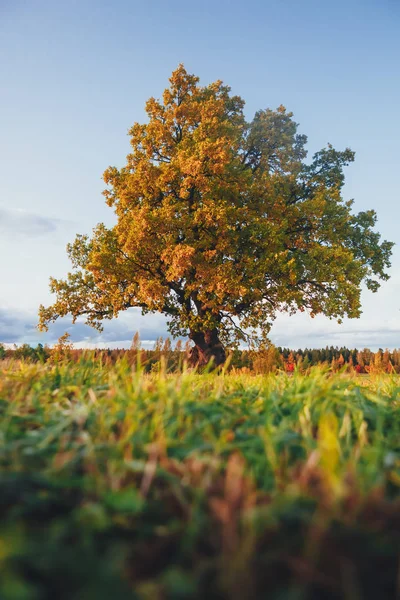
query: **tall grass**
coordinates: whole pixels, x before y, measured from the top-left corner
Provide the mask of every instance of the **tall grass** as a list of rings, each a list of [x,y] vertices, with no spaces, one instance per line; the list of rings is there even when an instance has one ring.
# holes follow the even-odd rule
[[[316,369],[309,376],[217,374],[143,374],[139,368],[133,371],[123,359],[112,368],[83,358],[79,364],[33,365],[12,362],[0,375],[0,598],[6,600],[97,600],[201,598],[219,599],[268,598],[282,599],[359,598],[399,598],[400,504],[400,382],[397,376],[361,378],[335,375]]]

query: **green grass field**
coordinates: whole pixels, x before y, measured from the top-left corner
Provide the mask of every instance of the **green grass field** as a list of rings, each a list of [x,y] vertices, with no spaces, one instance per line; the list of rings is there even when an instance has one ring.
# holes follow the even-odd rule
[[[314,370],[310,376],[210,374],[146,375],[132,371],[124,361],[111,368],[84,359],[80,364],[38,365],[11,363],[0,374],[0,600],[28,600],[221,599],[269,598],[278,600],[323,599],[400,598],[400,379],[395,376],[360,378]]]

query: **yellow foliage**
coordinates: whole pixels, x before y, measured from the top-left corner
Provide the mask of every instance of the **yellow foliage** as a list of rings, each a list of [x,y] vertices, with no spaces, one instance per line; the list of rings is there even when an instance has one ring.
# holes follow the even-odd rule
[[[124,168],[109,167],[104,174],[106,203],[115,211],[116,223],[110,230],[102,224],[97,225],[92,236],[80,235],[67,248],[74,269],[65,280],[50,279],[50,289],[56,296],[55,304],[47,308],[40,306],[40,328],[68,313],[101,330],[102,319],[111,319],[130,307],[140,307],[144,312],[159,311],[168,315],[172,334],[219,332],[226,340],[242,336],[244,331],[260,329],[265,336],[277,311],[309,310],[312,315],[322,312],[334,318],[359,316],[360,310],[360,285],[364,279],[371,288],[378,285],[370,276],[387,277],[383,270],[389,263],[391,243],[379,241],[379,236],[371,231],[376,219],[373,211],[351,215],[351,204],[343,201],[340,192],[343,182],[343,167],[353,160],[352,151],[337,152],[330,146],[315,155],[311,163],[304,164],[306,137],[297,133],[297,125],[284,107],[258,111],[250,124],[246,122],[243,111],[244,101],[220,81],[202,87],[197,78],[180,65],[170,76],[170,84],[160,99],[150,98],[146,104],[148,123],[135,123],[130,130],[131,151]]]
[[[340,456],[339,422],[336,416],[333,412],[328,412],[323,414],[320,418],[318,426],[318,448],[320,456],[320,463],[325,475],[326,480],[331,487],[339,488],[340,484],[337,473],[337,468],[339,464]]]

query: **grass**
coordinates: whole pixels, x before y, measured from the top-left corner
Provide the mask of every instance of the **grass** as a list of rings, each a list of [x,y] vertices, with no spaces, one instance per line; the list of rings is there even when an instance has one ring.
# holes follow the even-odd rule
[[[84,359],[79,364],[39,365],[11,363],[0,374],[0,596],[1,600],[123,600],[131,598],[144,600],[269,598],[278,600],[400,598],[400,382],[397,376],[358,378],[313,370],[310,376],[206,374],[148,375],[132,371],[123,360],[112,368]]]

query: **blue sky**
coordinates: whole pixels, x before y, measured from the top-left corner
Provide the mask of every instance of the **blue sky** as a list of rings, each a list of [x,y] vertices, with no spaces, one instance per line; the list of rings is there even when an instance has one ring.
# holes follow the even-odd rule
[[[59,323],[45,337],[34,330],[38,304],[51,302],[48,286],[48,276],[63,277],[69,267],[64,248],[77,232],[89,232],[97,222],[113,223],[112,211],[104,204],[102,174],[108,165],[122,166],[129,150],[128,127],[145,118],[144,103],[149,96],[160,96],[173,69],[181,62],[205,84],[220,78],[245,99],[249,119],[257,109],[284,105],[294,112],[301,133],[308,134],[310,154],[330,142],[339,149],[349,146],[356,151],[356,162],[346,171],[345,197],[355,199],[355,210],[374,208],[378,213],[378,228],[384,237],[399,243],[398,157],[400,89],[400,3],[396,0],[339,0],[333,3],[318,0],[190,1],[71,0],[64,2],[33,0],[0,0],[1,99],[0,103],[0,342],[51,342],[68,328],[75,342],[123,345],[139,328],[142,338],[150,341],[167,332],[161,316],[141,317],[134,309],[108,325],[102,338],[86,327]],[[377,294],[363,293],[363,317],[338,325],[322,317],[312,320],[306,315],[278,317],[270,336],[276,344],[294,347],[334,345],[400,347],[400,251],[395,246],[390,279]]]

